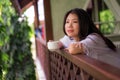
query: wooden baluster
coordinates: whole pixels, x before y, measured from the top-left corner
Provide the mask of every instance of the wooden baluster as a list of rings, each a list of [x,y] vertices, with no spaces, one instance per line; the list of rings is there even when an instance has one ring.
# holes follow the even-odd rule
[[[81,69],[81,76],[82,80],[89,80],[89,76],[85,71]]]

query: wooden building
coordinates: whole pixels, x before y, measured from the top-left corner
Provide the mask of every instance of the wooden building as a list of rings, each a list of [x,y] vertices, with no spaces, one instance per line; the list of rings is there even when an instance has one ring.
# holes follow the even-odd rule
[[[47,80],[94,80],[120,80],[120,73],[119,75],[120,69],[120,63],[119,65],[120,59],[118,59],[120,56],[120,54],[116,56],[112,55],[109,55],[109,56],[106,54],[100,56],[105,56],[103,57],[108,59],[108,63],[104,62],[105,61],[100,61],[96,59],[88,57],[84,55],[77,55],[73,56],[68,54],[65,54],[65,52],[60,50],[54,51],[49,51],[46,46],[48,44],[44,45],[37,39],[36,40],[36,45],[37,55],[41,63],[44,68],[45,73],[47,78]],[[91,15],[91,17],[95,22],[95,23],[99,25],[103,24],[107,24],[109,22],[101,23],[103,22],[99,22],[99,11],[101,10],[101,6],[105,4],[112,12],[115,17],[115,21],[111,23],[115,23],[118,25],[116,25],[114,33],[108,36],[112,41],[114,41],[117,47],[120,48],[120,5],[120,1],[118,0],[75,0],[43,0],[44,7],[45,25],[45,30],[46,44],[48,40],[57,40],[61,37],[63,36],[62,27],[62,23],[63,17],[66,11],[72,8],[77,7],[82,8],[86,10],[88,10]],[[35,30],[40,25],[38,15],[39,17],[38,10],[38,4],[37,4],[39,0],[11,0],[16,10],[19,14],[19,15],[23,14],[23,12],[31,6],[33,5],[34,6],[35,20]],[[114,66],[113,62],[115,61],[111,62],[111,58],[118,61],[114,64],[118,66]],[[99,56],[99,55],[94,54],[97,56]]]

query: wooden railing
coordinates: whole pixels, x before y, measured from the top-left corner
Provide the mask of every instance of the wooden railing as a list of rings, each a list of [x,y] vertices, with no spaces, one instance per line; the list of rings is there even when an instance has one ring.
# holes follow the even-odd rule
[[[95,59],[89,57],[85,55],[70,55],[70,54],[65,52],[61,50],[55,50],[50,53],[50,64],[51,76],[52,80],[120,80],[120,69],[117,68],[105,63],[99,61]]]
[[[38,57],[43,59],[39,59],[45,62],[42,63],[42,65],[44,68],[44,70],[46,74],[47,80],[120,80],[120,69],[119,69],[115,67],[100,61],[89,57],[85,55],[77,54],[79,55],[72,55],[68,53],[63,50],[57,50],[49,51],[46,46],[40,44],[40,43],[37,39],[37,47],[40,47],[36,49],[39,50],[41,50],[37,52],[38,56],[40,56],[45,55],[42,57]],[[42,45],[41,46],[41,47],[38,46]]]
[[[120,21],[109,21],[105,22],[94,22],[94,23],[104,34],[105,35],[112,35],[112,36],[116,35],[120,35]],[[104,29],[103,30],[103,28],[104,28]],[[107,32],[106,33],[106,31],[107,31]]]

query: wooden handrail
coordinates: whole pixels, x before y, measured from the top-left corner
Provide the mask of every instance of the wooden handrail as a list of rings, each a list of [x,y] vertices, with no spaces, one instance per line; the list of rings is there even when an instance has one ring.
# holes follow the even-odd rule
[[[100,80],[120,80],[120,69],[117,68],[113,66],[108,64],[95,59],[89,57],[85,55],[77,54],[79,55],[73,55],[69,54],[62,50],[56,50],[51,52],[58,56],[59,55],[60,55],[69,61],[73,64],[74,64],[82,70],[91,76],[95,79]],[[88,79],[89,78],[85,79],[88,80]],[[58,63],[60,63],[59,61]]]
[[[94,24],[99,24],[100,25],[101,24],[105,24],[114,23],[118,24],[116,23],[120,23],[120,21],[109,21],[105,22],[94,22]]]

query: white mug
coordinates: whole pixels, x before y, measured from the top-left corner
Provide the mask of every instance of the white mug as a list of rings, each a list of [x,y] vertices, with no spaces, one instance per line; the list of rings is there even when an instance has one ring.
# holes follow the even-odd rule
[[[51,41],[47,43],[48,50],[49,49],[59,49],[60,48],[59,41]]]

